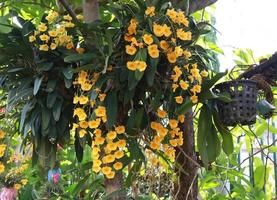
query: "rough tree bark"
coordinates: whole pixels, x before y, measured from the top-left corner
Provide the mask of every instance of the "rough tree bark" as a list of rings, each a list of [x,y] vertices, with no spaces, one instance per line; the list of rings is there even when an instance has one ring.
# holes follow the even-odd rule
[[[87,23],[89,23],[94,21],[98,19],[99,19],[99,10],[98,1],[96,0],[83,0],[83,12],[86,24]]]
[[[175,199],[180,200],[196,200],[198,195],[198,190],[197,173],[199,165],[197,165],[197,156],[195,150],[194,129],[193,122],[192,113],[191,111],[186,114],[185,121],[182,127],[184,142],[182,146],[176,149],[176,161],[179,165],[176,167],[177,179],[174,189]]]
[[[272,84],[272,86],[274,86],[276,85],[277,75],[277,53],[276,53],[272,55],[272,57],[267,60],[265,60],[258,65],[256,66],[251,66],[247,71],[240,75],[240,78],[246,78],[248,79],[256,75],[262,75],[268,83]]]

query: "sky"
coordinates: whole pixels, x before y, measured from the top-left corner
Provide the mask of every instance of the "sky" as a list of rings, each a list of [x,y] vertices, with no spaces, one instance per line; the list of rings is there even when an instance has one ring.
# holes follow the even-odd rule
[[[277,52],[277,4],[277,0],[217,0],[215,15],[217,21],[216,26],[220,33],[218,35],[218,44],[224,51],[225,56],[220,56],[221,70],[230,69],[234,66],[232,53],[235,48],[251,48],[254,52],[254,56],[257,57]]]

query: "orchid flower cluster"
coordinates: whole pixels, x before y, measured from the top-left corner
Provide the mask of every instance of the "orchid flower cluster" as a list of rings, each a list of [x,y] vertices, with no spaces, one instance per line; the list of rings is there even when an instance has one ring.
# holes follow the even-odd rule
[[[99,73],[91,74],[85,71],[80,71],[74,83],[77,88],[77,92],[73,100],[75,105],[74,113],[74,117],[76,116],[78,123],[73,124],[73,129],[76,130],[80,138],[83,138],[87,136],[92,137],[92,159],[93,163],[92,170],[96,173],[101,173],[105,175],[108,179],[114,178],[115,172],[123,168],[123,163],[119,160],[124,157],[126,149],[125,130],[125,126],[119,124],[111,130],[106,129],[107,116],[106,109],[105,105],[103,103],[107,95],[104,93],[95,85],[100,75]],[[93,93],[95,95],[90,95]]]
[[[164,83],[170,82],[176,106],[184,104],[186,101],[190,101],[194,104],[198,103],[201,90],[201,85],[204,79],[209,75],[207,71],[199,68],[197,62],[193,62],[191,58],[193,56],[188,47],[193,39],[193,34],[190,30],[190,24],[189,20],[186,16],[184,11],[171,8],[157,12],[155,6],[148,6],[144,14],[144,21],[138,21],[135,17],[130,20],[129,24],[126,28],[126,34],[123,36],[126,43],[125,48],[128,59],[126,66],[130,71],[139,72],[147,72],[151,67],[151,60],[164,60],[163,65],[157,67],[157,73],[163,69],[158,69],[164,66],[165,62],[169,69],[169,76],[164,76]],[[183,133],[179,125],[185,122],[185,115],[174,116],[165,107],[161,106],[156,112],[157,120],[151,122],[149,131],[154,133],[153,137],[147,142],[152,150],[163,152],[172,162],[175,160],[175,148],[183,145]],[[147,56],[143,56],[143,52],[147,52]]]
[[[36,47],[38,47],[40,51],[42,51],[46,52],[50,50],[55,50],[59,47],[65,47],[65,48],[70,50],[74,50],[79,53],[83,53],[84,49],[82,48],[77,47],[74,43],[73,36],[68,33],[69,31],[75,27],[75,25],[72,21],[72,17],[69,15],[60,16],[57,12],[53,11],[52,11],[46,16],[45,20],[46,18],[47,23],[45,23],[41,22],[38,26],[37,30],[33,34],[29,35],[29,42],[33,43]],[[82,20],[83,20],[83,16],[78,14],[77,19]]]
[[[148,6],[144,13],[144,21],[138,19],[134,16],[130,19],[129,23],[125,25],[125,32],[123,36],[124,50],[122,59],[126,62],[124,66],[119,65],[114,68],[110,65],[105,72],[98,72],[80,71],[74,82],[76,90],[75,96],[73,102],[75,106],[73,117],[77,120],[73,127],[80,139],[85,138],[92,138],[92,158],[93,164],[92,168],[95,173],[100,173],[104,174],[106,178],[111,179],[115,177],[116,172],[123,169],[125,165],[123,161],[124,157],[128,157],[130,149],[128,142],[131,136],[129,132],[127,133],[126,123],[117,119],[112,128],[107,125],[110,119],[107,113],[107,105],[106,98],[115,86],[109,87],[108,80],[105,87],[97,82],[104,76],[119,74],[118,71],[124,71],[141,74],[140,78],[152,68],[151,61],[155,60],[159,63],[166,64],[168,72],[164,76],[160,75],[163,80],[161,84],[168,85],[173,94],[173,103],[175,107],[182,105],[186,101],[190,101],[194,104],[198,103],[198,97],[201,91],[201,85],[203,81],[208,75],[207,71],[198,67],[198,64],[192,59],[193,55],[189,48],[194,36],[190,29],[190,23],[183,10],[175,10],[171,8],[166,9],[165,12],[155,12],[155,6]],[[146,156],[151,152],[159,152],[165,155],[171,162],[175,162],[175,154],[176,148],[183,145],[183,132],[180,126],[185,120],[185,114],[177,115],[167,108],[165,105],[161,104],[158,109],[152,111],[155,117],[149,118],[148,126],[142,129],[138,128],[139,137],[144,138],[137,143],[145,150]],[[159,164],[159,156],[152,155],[155,165]],[[162,71],[158,63],[156,74]],[[129,111],[125,118],[131,117]],[[120,115],[126,115],[122,113],[117,113]],[[161,161],[161,165],[166,166]],[[117,50],[122,51],[119,47]],[[122,86],[119,90],[125,87]]]
[[[146,60],[143,60],[142,52],[146,50],[151,59],[158,59],[164,55],[167,59],[168,65],[172,66],[171,77],[172,89],[176,94],[175,100],[177,104],[183,104],[186,95],[190,95],[190,100],[194,103],[198,103],[198,95],[201,91],[202,78],[208,77],[208,72],[205,70],[200,71],[198,67],[197,63],[189,64],[189,60],[192,55],[190,51],[187,48],[187,42],[191,41],[193,37],[189,27],[189,21],[186,17],[184,11],[181,10],[167,9],[165,13],[155,12],[155,7],[151,6],[145,10],[145,20],[151,20],[150,29],[144,26],[138,22],[135,18],[131,19],[124,38],[126,42],[126,53],[130,59],[127,63],[127,68],[132,71],[136,71],[137,70],[141,72],[145,71],[149,65]]]
[[[14,189],[19,190],[25,185],[28,183],[28,179],[24,178],[24,172],[28,169],[29,165],[27,163],[30,159],[32,157],[28,156],[23,156],[14,152],[13,152],[11,156],[9,158],[6,163],[6,168],[2,161],[0,164],[0,175],[4,174],[4,180],[7,184],[12,186]],[[5,144],[1,144],[0,147],[0,157],[2,158],[6,155],[8,155],[4,153],[7,152],[7,145]],[[0,130],[0,139],[2,140],[5,138],[6,134],[3,130]]]

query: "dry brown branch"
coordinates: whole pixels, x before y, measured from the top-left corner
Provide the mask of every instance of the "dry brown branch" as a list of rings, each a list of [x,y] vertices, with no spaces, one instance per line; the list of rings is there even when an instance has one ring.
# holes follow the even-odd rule
[[[68,13],[73,19],[73,20],[75,23],[78,22],[78,18],[77,20],[76,15],[75,13],[70,6],[67,1],[68,0],[58,0],[58,1],[65,9]]]

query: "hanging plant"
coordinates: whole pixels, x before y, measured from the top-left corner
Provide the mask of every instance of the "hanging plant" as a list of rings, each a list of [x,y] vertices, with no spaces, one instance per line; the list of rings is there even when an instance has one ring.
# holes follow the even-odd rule
[[[196,42],[201,32],[198,28],[192,17],[186,15],[184,11],[175,8],[167,1],[152,2],[136,1],[137,6],[126,4],[120,6],[108,5],[117,18],[113,19],[120,24],[113,21],[109,24],[95,23],[97,31],[95,36],[93,50],[99,57],[87,63],[80,70],[74,82],[77,91],[73,101],[75,105],[74,115],[76,122],[72,128],[76,131],[75,144],[78,158],[82,160],[82,149],[86,143],[91,143],[93,164],[92,168],[94,172],[104,174],[106,178],[111,179],[128,164],[134,163],[127,180],[128,184],[132,182],[132,171],[137,171],[146,160],[145,151],[147,150],[158,155],[158,159],[166,160],[166,166],[172,167],[175,160],[175,149],[183,144],[183,133],[180,125],[186,120],[184,114],[195,105],[200,102],[206,104],[208,99],[220,98],[209,89],[226,73],[219,74],[212,78],[209,77],[209,70],[206,65],[209,59],[204,49],[197,45]],[[201,154],[209,152],[212,156],[205,158],[204,163],[213,162],[219,154],[221,145],[215,126],[211,122],[212,126],[202,130],[199,139],[202,145],[199,149]],[[228,130],[224,137],[226,153],[232,152],[232,138]],[[207,140],[210,136],[204,133],[208,130],[215,140]],[[200,123],[204,123],[208,118],[203,118]],[[88,51],[92,51],[91,47],[87,46]],[[203,133],[206,137],[200,137]]]
[[[233,81],[221,83],[215,86],[214,90],[218,93],[227,93],[230,97],[230,102],[217,101],[217,106],[219,113],[220,120],[224,126],[234,126],[238,124],[245,125],[250,125],[256,123],[256,117],[257,113],[256,112],[257,96],[258,92],[257,83],[253,81],[249,80],[236,80],[238,81]]]
[[[73,77],[73,70],[76,65],[71,63],[64,62],[64,58],[70,54],[82,54],[84,49],[80,47],[79,36],[74,23],[69,15],[59,16],[57,12],[52,11],[43,17],[41,22],[37,28],[33,25],[31,21],[26,21],[17,15],[12,19],[16,20],[21,24],[18,26],[11,21],[12,26],[11,31],[5,34],[0,34],[1,52],[1,60],[0,58],[2,86],[8,91],[7,106],[7,113],[16,108],[21,108],[21,113],[18,130],[21,133],[25,140],[30,139],[34,145],[34,155],[33,161],[39,160],[43,166],[54,164],[57,144],[61,144],[68,143],[70,139],[70,126],[72,119],[72,110],[73,106],[72,101],[74,92],[71,89]]]
[[[197,44],[197,40],[201,34],[207,32],[203,23],[199,27],[192,17],[187,15],[184,11],[173,7],[169,1],[147,2],[138,0],[135,4],[122,4],[110,3],[109,8],[115,17],[108,22],[98,21],[88,24],[82,24],[77,21],[73,21],[74,17],[68,15],[60,16],[53,11],[44,16],[37,28],[29,21],[25,21],[18,16],[21,27],[14,26],[9,33],[0,35],[0,40],[4,53],[0,60],[3,85],[9,91],[8,100],[8,111],[15,106],[21,107],[21,116],[19,122],[19,131],[26,140],[30,139],[34,145],[34,154],[33,161],[39,160],[42,165],[54,165],[57,145],[70,142],[70,128],[76,131],[74,143],[78,160],[82,160],[84,146],[88,144],[92,146],[93,172],[102,173],[108,178],[112,178],[128,164],[133,163],[134,170],[139,168],[146,160],[144,151],[148,150],[165,160],[168,166],[173,166],[175,159],[175,148],[183,144],[183,133],[180,125],[186,120],[184,114],[198,103],[202,103],[201,113],[206,113],[207,105],[211,104],[209,100],[221,98],[210,90],[213,86],[225,73],[215,74],[209,70],[208,65],[211,59],[207,51]],[[209,125],[206,129],[199,128],[198,139],[199,152],[206,166],[209,162],[213,162],[219,154],[221,145],[217,132],[220,128],[211,121],[212,111],[200,118],[199,125],[203,123]],[[232,138],[228,130],[220,129],[225,131],[222,146],[226,153],[232,152]],[[76,18],[82,21],[82,15]],[[210,136],[215,139],[209,141]],[[72,126],[73,116],[75,121]],[[204,133],[208,130],[209,134]],[[209,156],[204,155],[208,152]]]

